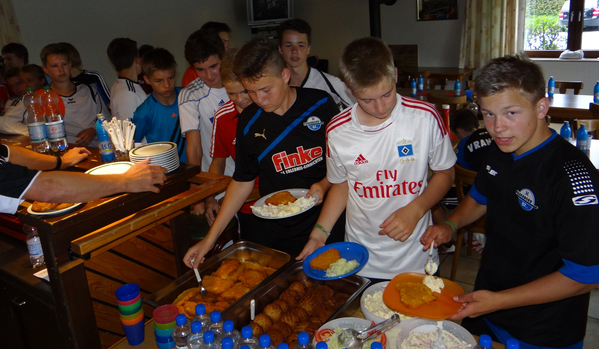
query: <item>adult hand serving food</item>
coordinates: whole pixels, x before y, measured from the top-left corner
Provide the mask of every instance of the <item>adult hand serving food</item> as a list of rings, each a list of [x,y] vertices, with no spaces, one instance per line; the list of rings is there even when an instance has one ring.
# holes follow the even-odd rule
[[[83,202],[122,192],[141,192],[146,191],[159,192],[159,188],[155,187],[156,184],[162,185],[166,179],[165,169],[159,166],[149,165],[148,161],[138,163],[122,175],[110,175],[94,176],[81,173],[57,171],[39,171],[51,169],[49,164],[54,163],[54,170],[62,168],[63,158],[40,154],[18,147],[0,145],[0,178],[5,185],[0,193],[0,211],[2,212],[14,214],[22,200],[35,200],[43,202],[74,203]],[[87,150],[76,148],[64,155],[64,163],[68,164],[85,159],[90,154]]]

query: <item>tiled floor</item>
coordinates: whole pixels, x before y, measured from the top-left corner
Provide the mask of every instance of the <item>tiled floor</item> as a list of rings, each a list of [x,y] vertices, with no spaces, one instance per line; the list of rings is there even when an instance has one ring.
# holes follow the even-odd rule
[[[480,263],[480,254],[473,252],[471,256],[467,256],[464,247],[460,255],[458,269],[455,281],[467,292],[472,291],[476,276]],[[599,348],[599,289],[595,289],[591,294],[591,300],[589,310],[589,316],[587,324],[587,332],[584,343],[584,349],[595,349]],[[453,253],[449,254],[441,255],[440,273],[442,277],[449,278],[453,260]]]

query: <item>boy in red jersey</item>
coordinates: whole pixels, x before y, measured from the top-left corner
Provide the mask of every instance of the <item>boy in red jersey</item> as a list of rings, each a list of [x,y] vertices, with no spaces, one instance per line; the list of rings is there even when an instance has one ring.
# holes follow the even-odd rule
[[[448,135],[444,128],[439,113],[431,104],[398,95],[395,91],[396,73],[391,52],[385,42],[375,38],[364,38],[353,41],[345,48],[340,61],[341,72],[347,85],[357,100],[357,104],[336,116],[327,126],[327,178],[332,185],[309,241],[299,257],[305,257],[324,244],[327,238],[326,234],[343,210],[347,210],[346,232],[345,240],[362,244],[369,250],[369,261],[359,274],[372,279],[390,279],[403,272],[424,272],[428,252],[423,252],[420,238],[431,222],[430,210],[447,192],[454,180],[453,166],[456,160]],[[427,173],[430,166],[434,173],[429,181]],[[434,257],[438,261],[438,256],[435,252]]]

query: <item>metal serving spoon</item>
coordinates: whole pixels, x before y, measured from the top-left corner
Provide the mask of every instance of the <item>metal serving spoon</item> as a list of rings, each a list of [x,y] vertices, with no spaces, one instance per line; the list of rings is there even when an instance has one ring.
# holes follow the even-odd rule
[[[438,267],[434,262],[432,257],[434,246],[434,240],[429,248],[429,253],[425,267],[425,271],[428,275],[432,275],[437,271]]]
[[[349,328],[343,331],[343,332],[339,337],[339,342],[344,348],[353,349],[357,349],[361,347],[363,343],[369,340],[378,336],[382,333],[388,330],[400,322],[399,314],[393,314],[390,318],[378,324],[376,324],[366,329],[361,331],[357,331],[354,329]],[[373,331],[370,335],[367,334]]]
[[[447,349],[446,345],[443,343],[442,338],[443,326],[443,322],[441,321],[437,321],[437,329],[438,337],[436,341],[432,343],[432,349]]]
[[[202,279],[197,268],[193,268],[195,275],[200,287],[200,293],[202,294],[207,293],[207,291],[204,287],[202,283]],[[195,259],[193,259],[190,261],[193,266]]]

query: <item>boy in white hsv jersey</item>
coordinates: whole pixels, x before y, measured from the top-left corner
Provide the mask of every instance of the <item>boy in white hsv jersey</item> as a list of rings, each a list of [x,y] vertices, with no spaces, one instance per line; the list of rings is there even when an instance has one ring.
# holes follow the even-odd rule
[[[369,262],[358,274],[377,279],[390,279],[402,272],[424,272],[428,252],[424,252],[419,239],[431,222],[430,208],[442,198],[453,182],[456,157],[438,111],[431,104],[398,95],[395,91],[396,75],[391,52],[384,42],[375,38],[364,38],[353,41],[345,48],[340,61],[341,72],[349,88],[357,99],[357,104],[336,116],[327,126],[327,178],[332,185],[316,225],[300,257],[306,256],[325,243],[326,234],[343,210],[347,209],[346,240],[363,244],[369,251]],[[427,173],[429,166],[435,173],[429,181]],[[433,258],[438,259],[436,252]]]

